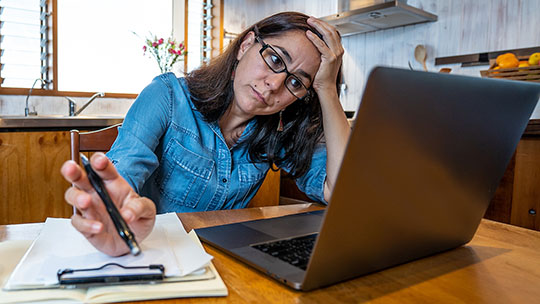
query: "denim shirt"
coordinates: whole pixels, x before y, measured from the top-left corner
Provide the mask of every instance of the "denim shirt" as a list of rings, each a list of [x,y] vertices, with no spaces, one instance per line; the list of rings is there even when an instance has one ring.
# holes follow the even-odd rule
[[[250,162],[246,145],[238,145],[229,149],[217,123],[207,123],[191,101],[187,85],[184,78],[176,78],[174,74],[168,73],[156,77],[139,95],[129,110],[119,131],[117,139],[107,154],[118,171],[139,194],[151,198],[157,206],[157,213],[198,211],[241,208],[246,207],[261,185],[269,168],[268,163],[256,163]],[[296,181],[299,189],[317,201],[324,202],[323,190],[326,177],[326,147],[319,143],[313,157],[310,170]],[[253,131],[255,120],[250,120],[239,140],[240,141]]]

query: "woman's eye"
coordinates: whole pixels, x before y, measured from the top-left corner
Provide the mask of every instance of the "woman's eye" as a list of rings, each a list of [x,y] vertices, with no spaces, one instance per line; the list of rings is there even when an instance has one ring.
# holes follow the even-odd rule
[[[289,82],[291,87],[295,89],[298,89],[302,87],[302,85],[299,80],[295,79],[297,78],[290,77]]]
[[[280,57],[275,54],[272,54],[270,57],[271,62],[273,66],[277,67],[281,67],[282,65],[282,61]]]

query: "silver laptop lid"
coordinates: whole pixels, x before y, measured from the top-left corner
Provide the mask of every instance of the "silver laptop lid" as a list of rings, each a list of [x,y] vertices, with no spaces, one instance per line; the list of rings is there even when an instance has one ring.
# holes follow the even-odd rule
[[[375,68],[370,75],[334,191],[301,288],[308,290],[386,268],[465,244],[472,238],[525,128],[540,96],[540,85],[521,82],[383,68]]]

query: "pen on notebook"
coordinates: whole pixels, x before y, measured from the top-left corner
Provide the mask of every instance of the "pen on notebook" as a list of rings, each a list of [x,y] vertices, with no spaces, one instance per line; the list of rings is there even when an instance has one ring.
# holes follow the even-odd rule
[[[84,167],[87,173],[88,178],[93,187],[96,191],[102,200],[110,216],[110,217],[116,228],[116,229],[121,237],[125,242],[133,255],[138,255],[141,251],[133,233],[128,226],[120,214],[118,210],[110,197],[104,185],[102,180],[96,172],[92,168],[88,159],[85,155],[81,154],[81,159]]]

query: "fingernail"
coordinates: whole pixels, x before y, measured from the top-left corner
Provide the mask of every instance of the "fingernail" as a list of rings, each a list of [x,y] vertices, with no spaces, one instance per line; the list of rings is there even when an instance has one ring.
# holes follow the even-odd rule
[[[100,232],[101,226],[101,224],[97,223],[95,223],[91,225],[92,232],[96,233]]]
[[[96,154],[95,159],[96,161],[101,162],[103,159],[104,155],[102,154]]]
[[[123,212],[123,216],[126,220],[126,221],[130,222],[132,221],[134,217],[133,213],[129,210]]]
[[[84,194],[80,194],[82,195],[78,195],[76,199],[77,205],[82,208],[85,207],[83,206],[86,200],[86,198]]]

